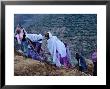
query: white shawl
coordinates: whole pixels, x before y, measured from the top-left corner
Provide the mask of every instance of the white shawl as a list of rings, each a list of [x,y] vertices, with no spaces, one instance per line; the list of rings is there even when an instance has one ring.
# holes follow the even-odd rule
[[[47,43],[47,47],[49,51],[53,57],[53,61],[57,66],[61,66],[60,61],[57,57],[56,54],[57,56],[56,49],[58,52],[61,56],[61,57],[65,57],[66,55],[66,49],[64,43],[59,40],[56,36],[51,36],[53,35],[49,32],[48,31],[49,35],[49,39],[47,41],[48,45]]]
[[[26,34],[27,39],[28,38],[33,42],[37,42],[42,43],[42,41],[37,41],[44,38],[43,37],[40,33],[39,35],[35,34]]]

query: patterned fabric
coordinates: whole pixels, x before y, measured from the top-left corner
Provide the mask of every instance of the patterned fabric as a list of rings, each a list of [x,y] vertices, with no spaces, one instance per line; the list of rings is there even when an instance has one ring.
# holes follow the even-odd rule
[[[67,56],[63,57],[60,56],[62,55],[58,53],[58,52],[57,50],[56,55],[62,66],[69,67],[70,67],[70,64],[68,60]]]
[[[30,58],[37,60],[41,60],[42,59],[40,53],[39,55],[41,48],[41,44],[36,42],[33,42],[35,43],[31,43],[35,46],[35,49],[33,49],[33,48],[29,46],[28,49],[28,57],[32,57]]]

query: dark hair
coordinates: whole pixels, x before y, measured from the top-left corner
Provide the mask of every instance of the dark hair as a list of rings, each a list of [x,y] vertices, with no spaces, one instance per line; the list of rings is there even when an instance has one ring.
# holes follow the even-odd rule
[[[42,41],[42,39],[37,40],[40,41]]]
[[[47,37],[48,40],[49,38],[49,33],[47,33],[46,32],[45,37]]]
[[[64,43],[65,47],[67,47],[67,43]]]
[[[26,34],[24,32],[22,41],[26,41]]]
[[[24,28],[23,30],[24,35],[25,33]]]
[[[76,53],[76,59],[79,59],[80,57],[79,53]]]
[[[17,29],[16,32],[18,34],[20,34],[21,30],[19,29]]]
[[[23,29],[22,25],[20,28]]]
[[[47,33],[46,32],[45,37],[49,37],[49,33]]]

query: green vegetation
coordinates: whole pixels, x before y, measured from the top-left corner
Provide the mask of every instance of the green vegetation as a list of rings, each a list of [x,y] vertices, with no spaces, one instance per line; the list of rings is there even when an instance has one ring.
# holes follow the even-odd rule
[[[15,14],[14,19],[14,28],[16,28],[17,24],[21,24],[26,30],[29,33],[33,33],[40,34],[38,33],[44,34],[46,32],[51,31],[53,35],[55,35],[64,42],[68,44],[70,48],[72,56],[72,58],[74,57],[76,52],[78,52],[82,54],[85,58],[89,58],[90,60],[90,55],[93,50],[97,48],[97,15],[95,14]]]

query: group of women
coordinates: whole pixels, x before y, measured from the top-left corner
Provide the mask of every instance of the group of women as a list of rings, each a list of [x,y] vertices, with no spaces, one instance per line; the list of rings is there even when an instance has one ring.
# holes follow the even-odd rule
[[[19,45],[20,45],[20,49],[22,50],[24,55],[27,57],[31,57],[31,58],[39,60],[43,60],[40,54],[40,53],[42,50],[42,40],[45,39],[47,40],[47,45],[48,51],[52,58],[52,63],[56,65],[57,67],[61,67],[62,66],[66,67],[66,68],[71,66],[70,59],[70,53],[68,48],[67,50],[67,45],[65,44],[61,41],[55,36],[51,36],[53,35],[49,32],[45,33],[45,35],[43,36],[40,34],[28,34],[25,29],[18,25],[15,32],[16,32],[15,34],[15,38],[16,38]]]
[[[42,40],[45,39],[47,40],[47,45],[48,51],[52,58],[52,63],[56,65],[58,67],[62,67],[62,66],[66,68],[71,67],[72,67],[71,60],[71,55],[67,44],[65,43],[64,43],[55,36],[53,36],[50,32],[46,32],[44,36],[43,36],[40,34],[28,34],[25,29],[18,25],[16,28],[15,35],[15,37],[17,41],[20,46],[20,48],[23,52],[26,57],[31,57],[33,59],[39,60],[43,60],[41,55],[40,54],[41,51],[43,51],[42,46]],[[80,67],[81,71],[87,71],[87,66],[85,61],[83,57],[77,53],[76,54],[76,58]]]

